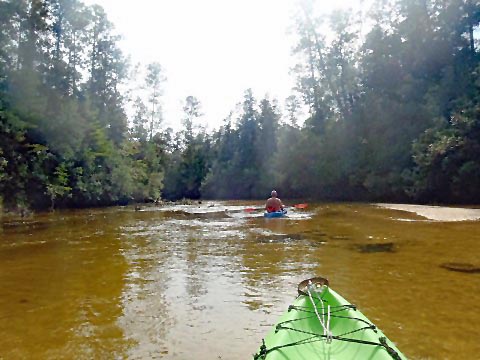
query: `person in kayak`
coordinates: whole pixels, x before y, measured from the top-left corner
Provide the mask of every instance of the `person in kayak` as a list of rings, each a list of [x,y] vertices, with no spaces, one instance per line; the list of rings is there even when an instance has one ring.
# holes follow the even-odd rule
[[[271,193],[271,196],[266,202],[265,208],[268,213],[280,211],[283,211],[284,207],[283,202],[277,197],[277,193],[274,189]]]

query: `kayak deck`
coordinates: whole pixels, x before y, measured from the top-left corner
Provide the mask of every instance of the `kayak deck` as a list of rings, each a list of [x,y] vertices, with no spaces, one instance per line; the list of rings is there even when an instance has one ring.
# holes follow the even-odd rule
[[[390,359],[398,360],[406,358],[385,335],[359,311],[336,292],[325,286],[321,293],[301,294],[280,319],[274,328],[268,333],[260,350],[254,357],[255,360],[264,360],[331,359]]]

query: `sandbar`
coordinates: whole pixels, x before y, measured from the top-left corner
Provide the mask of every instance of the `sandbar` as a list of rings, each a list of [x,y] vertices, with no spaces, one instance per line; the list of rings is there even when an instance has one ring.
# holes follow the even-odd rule
[[[429,220],[436,221],[474,221],[480,219],[480,209],[469,208],[451,207],[423,205],[402,204],[398,204],[378,203],[377,206],[389,209],[409,212],[414,213]]]

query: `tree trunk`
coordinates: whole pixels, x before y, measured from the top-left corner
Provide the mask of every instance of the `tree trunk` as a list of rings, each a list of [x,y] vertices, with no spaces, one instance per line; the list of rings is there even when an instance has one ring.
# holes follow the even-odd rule
[[[471,20],[470,18],[469,26],[469,30],[470,46],[471,54],[474,55],[475,53],[474,35],[473,25]]]

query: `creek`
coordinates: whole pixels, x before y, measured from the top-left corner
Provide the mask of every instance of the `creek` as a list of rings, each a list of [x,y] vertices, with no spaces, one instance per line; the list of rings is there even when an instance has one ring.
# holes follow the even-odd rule
[[[300,281],[313,276],[327,277],[332,288],[354,304],[391,339],[406,356],[412,359],[465,359],[477,357],[480,352],[478,333],[480,318],[480,222],[474,217],[429,218],[408,209],[368,204],[311,204],[305,209],[290,209],[288,218],[266,220],[260,211],[244,211],[246,207],[259,206],[260,202],[204,202],[196,205],[128,207],[61,211],[37,214],[23,219],[3,219],[0,229],[0,358],[10,359],[111,358],[146,359],[251,359],[267,332],[296,296],[296,286]]]

